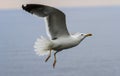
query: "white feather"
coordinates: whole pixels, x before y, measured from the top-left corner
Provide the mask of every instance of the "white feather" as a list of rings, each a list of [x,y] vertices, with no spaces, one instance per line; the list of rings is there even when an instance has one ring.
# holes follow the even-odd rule
[[[49,53],[50,47],[51,49],[53,44],[52,41],[48,39],[41,36],[41,37],[37,39],[34,45],[35,50],[36,54],[40,56],[45,55],[47,55]]]

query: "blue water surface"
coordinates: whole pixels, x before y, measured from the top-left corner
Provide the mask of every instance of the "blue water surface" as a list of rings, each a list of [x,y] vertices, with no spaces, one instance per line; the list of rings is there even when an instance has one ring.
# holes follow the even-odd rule
[[[94,35],[91,37],[87,38],[78,46],[71,49],[65,50],[57,54],[57,62],[56,67],[54,70],[52,67],[53,59],[53,55],[50,59],[46,64],[44,61],[47,56],[38,56],[35,54],[33,46],[36,39],[42,35],[46,37],[47,37],[45,29],[45,26],[44,19],[36,16],[33,16],[22,10],[0,10],[0,76],[120,76],[120,7],[92,7],[88,8],[59,8],[66,13],[67,24],[68,30],[72,33],[78,32],[87,33],[91,33]]]

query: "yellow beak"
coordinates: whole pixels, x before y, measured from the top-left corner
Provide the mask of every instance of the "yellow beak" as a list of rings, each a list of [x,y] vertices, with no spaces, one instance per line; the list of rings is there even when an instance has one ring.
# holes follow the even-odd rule
[[[92,36],[92,34],[86,34],[86,36]]]

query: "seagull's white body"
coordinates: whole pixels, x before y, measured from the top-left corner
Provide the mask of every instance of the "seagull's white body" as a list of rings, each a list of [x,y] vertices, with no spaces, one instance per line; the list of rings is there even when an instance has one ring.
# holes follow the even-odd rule
[[[65,37],[61,37],[55,40],[53,40],[42,37],[38,39],[37,40],[35,43],[34,47],[37,54],[40,55],[45,55],[49,53],[50,48],[54,50],[54,51],[58,50],[56,51],[63,51],[61,50],[71,48],[78,45],[83,39],[80,34],[77,33],[77,34]],[[84,35],[83,37],[85,38]]]
[[[36,4],[27,4],[25,7],[23,4],[22,8],[28,12],[36,15],[40,17],[45,17],[47,25],[46,24],[47,28],[46,30],[49,32],[50,39],[49,39],[42,37],[38,38],[36,42],[35,43],[34,47],[37,54],[41,56],[42,55],[49,54],[48,59],[47,57],[46,61],[50,58],[51,54],[51,50],[57,51],[54,54],[54,60],[53,67],[55,67],[56,59],[56,53],[63,50],[64,49],[66,49],[71,48],[76,46],[85,38],[92,35],[93,34],[89,34],[77,33],[72,35],[70,34],[69,33],[66,26],[65,14],[61,11],[53,7],[48,6],[39,4],[40,5]]]
[[[61,51],[61,50],[71,48],[77,45],[81,42],[82,36],[81,38],[79,34],[74,34],[76,35],[71,35],[66,37],[62,37],[56,40],[53,40],[54,46],[52,47],[56,50]]]
[[[53,40],[42,37],[37,39],[37,42],[36,40],[34,47],[37,55],[38,53],[39,57],[40,55],[44,55],[48,54],[50,49],[51,49],[58,52],[64,50],[62,49],[66,49],[74,47],[78,45],[86,36],[81,36],[81,34],[80,33],[76,33],[76,34],[64,37],[61,37],[57,39]]]

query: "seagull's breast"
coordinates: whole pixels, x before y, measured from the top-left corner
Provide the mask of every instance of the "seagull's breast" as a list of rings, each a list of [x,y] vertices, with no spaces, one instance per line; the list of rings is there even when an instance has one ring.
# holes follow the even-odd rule
[[[53,45],[54,43],[53,48],[54,50],[61,51],[61,50],[71,48],[79,44],[79,41],[74,38],[70,36],[66,37],[59,38],[55,40],[53,40]]]

